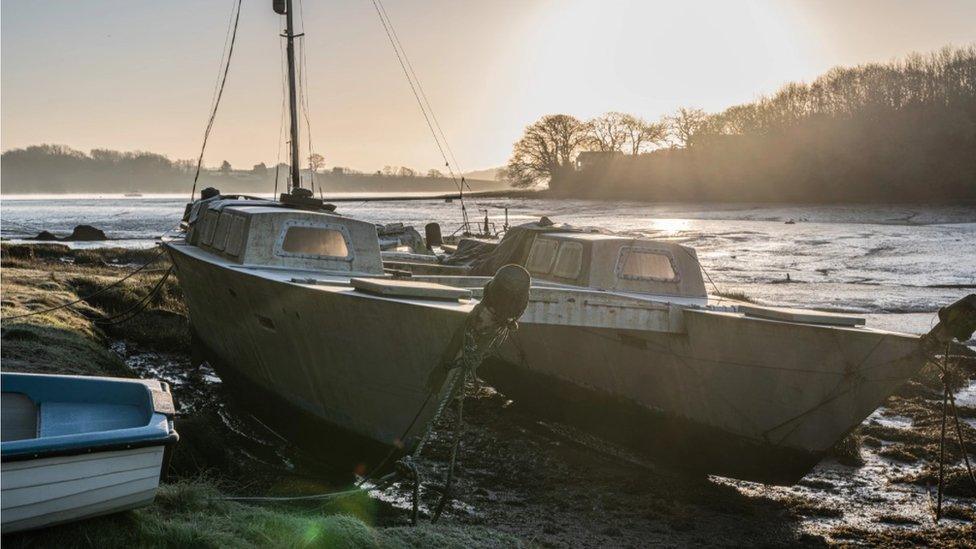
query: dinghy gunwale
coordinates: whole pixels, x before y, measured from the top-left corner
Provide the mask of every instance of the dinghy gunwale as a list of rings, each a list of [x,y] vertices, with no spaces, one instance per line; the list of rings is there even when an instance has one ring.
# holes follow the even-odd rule
[[[48,436],[42,436],[40,432],[33,438],[5,441],[0,446],[0,459],[2,463],[131,449],[150,446],[168,446],[180,440],[172,421],[174,411],[168,385],[154,380],[126,379],[120,378],[3,372],[1,376],[3,392],[24,394],[43,407],[44,402],[105,403],[107,395],[114,396],[116,404],[120,399],[126,404],[140,407],[146,414],[145,424],[135,427],[94,431]]]

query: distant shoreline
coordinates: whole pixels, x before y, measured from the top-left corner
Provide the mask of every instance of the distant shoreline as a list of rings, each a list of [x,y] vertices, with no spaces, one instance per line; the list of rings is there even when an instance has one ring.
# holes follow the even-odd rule
[[[661,200],[627,195],[601,197],[555,192],[548,189],[510,189],[463,192],[464,197],[554,200],[579,200],[599,202],[628,202],[652,204],[694,205],[711,204],[727,206],[734,205],[761,207],[804,206],[818,206],[927,207],[952,206],[966,208],[971,207],[976,208],[976,200],[941,200],[905,202],[889,201],[850,200],[844,201],[769,201],[757,200],[739,201],[717,200]],[[13,201],[22,200],[42,200],[46,198],[61,200],[75,199],[82,200],[112,199],[123,200],[168,199],[189,199],[188,193],[145,193],[140,196],[126,196],[123,192],[56,193],[48,192],[35,194],[19,193],[0,193],[0,199]],[[382,191],[348,191],[324,193],[325,200],[350,201],[360,198],[365,199],[394,201],[399,197],[422,200],[431,199],[455,198],[456,194],[449,191],[408,191],[386,190]],[[273,198],[275,194],[266,192],[246,193],[263,198]]]

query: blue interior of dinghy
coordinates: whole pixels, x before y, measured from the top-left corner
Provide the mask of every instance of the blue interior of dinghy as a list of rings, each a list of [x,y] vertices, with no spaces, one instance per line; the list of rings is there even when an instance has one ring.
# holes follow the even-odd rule
[[[19,456],[55,453],[73,453],[108,447],[160,444],[173,440],[176,436],[165,410],[159,410],[158,403],[163,399],[172,405],[167,392],[164,399],[154,398],[154,390],[139,380],[70,376],[58,376],[11,373],[3,373],[1,387],[5,400],[17,397],[20,415],[36,414],[33,436],[29,433],[19,435],[17,440],[9,440],[6,432],[0,449],[4,459]]]

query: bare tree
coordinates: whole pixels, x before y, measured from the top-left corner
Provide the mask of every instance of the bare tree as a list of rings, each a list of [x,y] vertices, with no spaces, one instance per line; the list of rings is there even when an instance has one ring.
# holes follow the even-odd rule
[[[665,119],[667,123],[673,146],[688,147],[693,146],[695,136],[704,126],[707,122],[708,116],[702,109],[696,108],[681,108]]]
[[[636,156],[656,145],[660,145],[666,141],[668,132],[667,126],[664,122],[654,123],[648,122],[642,118],[632,115],[625,115],[622,121],[626,135],[626,143],[630,148],[630,154]]]
[[[507,177],[513,186],[526,187],[545,180],[550,181],[562,171],[571,170],[577,154],[586,147],[591,138],[586,124],[572,116],[559,114],[546,116],[526,128],[522,137],[514,144],[512,156],[506,168]]]
[[[309,165],[312,171],[316,173],[323,167],[325,166],[325,160],[322,154],[316,153],[312,153],[308,158]]]
[[[430,169],[427,173],[427,177],[430,178],[443,178],[444,174],[440,171],[436,169]]]
[[[622,152],[628,138],[628,129],[626,123],[628,115],[618,112],[609,112],[599,117],[595,118],[588,123],[589,132],[593,140],[593,144],[595,148],[603,152]]]

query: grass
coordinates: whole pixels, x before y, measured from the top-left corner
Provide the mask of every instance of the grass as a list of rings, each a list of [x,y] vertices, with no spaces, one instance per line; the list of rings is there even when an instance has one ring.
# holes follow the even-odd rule
[[[206,436],[208,425],[192,417],[176,419],[185,436],[195,432],[200,440],[180,442],[174,456],[173,473],[185,480],[161,486],[155,503],[147,508],[4,537],[3,547],[53,546],[66,547],[480,547],[521,545],[519,539],[487,528],[470,526],[379,527],[373,524],[375,501],[363,495],[316,509],[246,505],[220,499],[223,495],[215,479],[185,478],[201,471],[221,471],[220,460],[201,450],[214,445],[214,439]],[[126,323],[109,327],[94,321],[127,310],[144,298],[162,272],[140,273],[116,287],[74,306],[21,318],[6,318],[63,304],[94,293],[128,273],[112,264],[141,264],[151,259],[155,251],[110,249],[72,250],[61,244],[1,245],[0,249],[3,265],[3,282],[0,309],[4,318],[0,330],[0,355],[4,371],[130,377],[135,375],[108,346],[110,338],[123,338],[155,350],[188,352],[189,332],[181,295],[174,277],[169,280],[145,313]],[[168,267],[164,258],[159,267]]]
[[[221,499],[221,491],[206,481],[172,483],[161,487],[155,503],[149,508],[55,527],[4,538],[5,547],[175,547],[225,548],[266,547],[339,547],[362,548],[453,547],[517,547],[522,545],[519,539],[487,528],[423,524],[416,527],[398,527],[378,528],[370,525],[361,511],[369,507],[364,501],[353,502],[345,512],[326,514],[313,509],[297,510],[293,508],[246,505]]]
[[[38,315],[4,321],[0,330],[0,357],[5,371],[24,371],[44,373],[131,376],[126,367],[118,357],[107,349],[105,335],[84,315],[97,313],[89,306],[83,303],[74,308],[66,308]],[[3,318],[52,307],[75,300],[78,296],[71,287],[58,277],[36,270],[13,269],[5,266],[2,293],[2,310]]]

